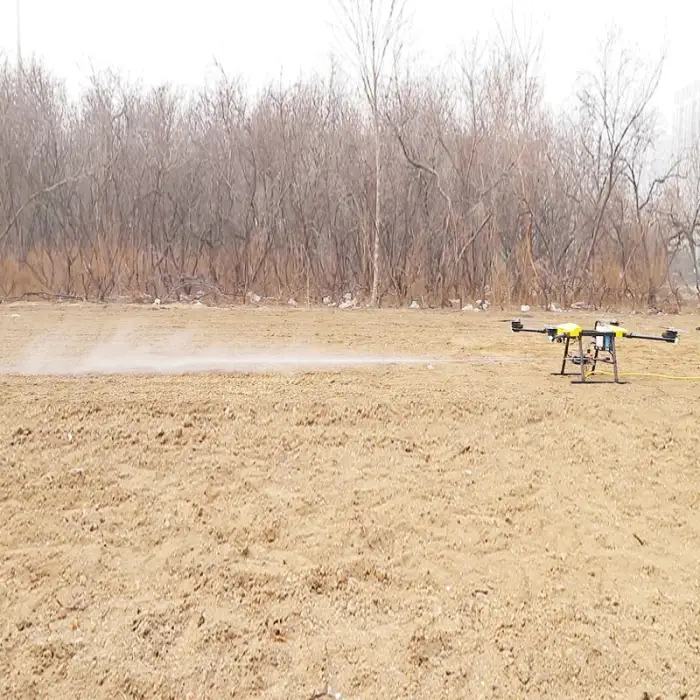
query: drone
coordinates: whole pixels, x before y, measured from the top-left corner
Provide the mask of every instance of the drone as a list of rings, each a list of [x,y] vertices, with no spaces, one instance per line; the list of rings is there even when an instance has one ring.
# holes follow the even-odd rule
[[[546,334],[551,342],[564,343],[564,352],[560,371],[554,374],[559,376],[567,374],[565,370],[567,361],[579,366],[579,370],[573,374],[580,374],[580,379],[571,380],[573,384],[592,383],[590,376],[594,374],[598,364],[612,364],[614,383],[621,384],[619,376],[616,341],[621,338],[664,342],[676,344],[680,341],[679,330],[670,327],[659,336],[633,333],[621,327],[617,321],[600,322],[596,321],[593,329],[586,329],[575,323],[564,323],[560,325],[549,325],[542,328],[526,328],[519,318],[511,322],[511,331],[516,332],[524,332]],[[578,340],[578,354],[569,354],[571,340]],[[591,338],[590,348],[584,353],[584,338]]]

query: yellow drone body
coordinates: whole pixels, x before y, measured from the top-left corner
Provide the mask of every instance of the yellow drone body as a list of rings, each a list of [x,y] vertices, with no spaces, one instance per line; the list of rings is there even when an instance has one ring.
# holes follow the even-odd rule
[[[556,336],[562,336],[571,338],[575,338],[579,336],[582,330],[581,326],[573,322],[569,322],[556,327]]]

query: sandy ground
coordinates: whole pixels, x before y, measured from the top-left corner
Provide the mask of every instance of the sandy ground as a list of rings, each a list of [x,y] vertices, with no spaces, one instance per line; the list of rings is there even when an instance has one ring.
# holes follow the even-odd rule
[[[229,352],[230,370],[244,354],[279,358],[332,352],[371,359],[395,354],[449,358],[452,362],[314,368],[309,361],[297,371],[223,372],[91,376],[3,375],[0,388],[0,698],[508,698],[700,698],[700,382],[633,376],[625,386],[577,386],[552,375],[561,350],[541,337],[510,334],[506,314],[415,311],[271,310],[5,305],[0,308],[1,365],[41,372],[93,367],[145,365],[143,348],[170,353],[171,367],[216,365]],[[629,328],[659,333],[667,323],[689,330],[678,345],[622,341],[622,369],[700,376],[700,335],[697,317],[620,317]],[[541,359],[537,362],[477,362],[485,356]]]

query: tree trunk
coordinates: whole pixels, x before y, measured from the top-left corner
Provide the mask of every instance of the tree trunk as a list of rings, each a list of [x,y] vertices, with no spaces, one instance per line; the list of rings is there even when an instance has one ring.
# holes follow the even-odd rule
[[[375,204],[374,227],[373,260],[372,284],[370,302],[370,306],[375,307],[378,303],[379,264],[380,256],[380,237],[381,193],[380,194],[381,179],[381,145],[379,117],[375,109],[374,120],[375,150]]]

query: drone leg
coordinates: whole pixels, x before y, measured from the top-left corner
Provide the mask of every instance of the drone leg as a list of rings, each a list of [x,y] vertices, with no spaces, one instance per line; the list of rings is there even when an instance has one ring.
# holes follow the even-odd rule
[[[593,359],[592,368],[592,373],[595,373],[598,358],[599,354],[599,348],[596,344],[596,346]]]
[[[618,366],[616,352],[616,346],[615,339],[614,335],[611,339],[611,355],[613,362],[614,379],[615,383],[620,383],[619,381]]]
[[[581,371],[581,381],[582,383],[586,381],[585,374],[585,365],[584,358],[583,341],[582,336],[579,335],[578,338],[579,351],[579,355]]]
[[[567,362],[569,349],[570,337],[567,336],[565,342],[564,354],[563,357],[561,370],[560,374],[563,375],[565,374],[566,360]]]

